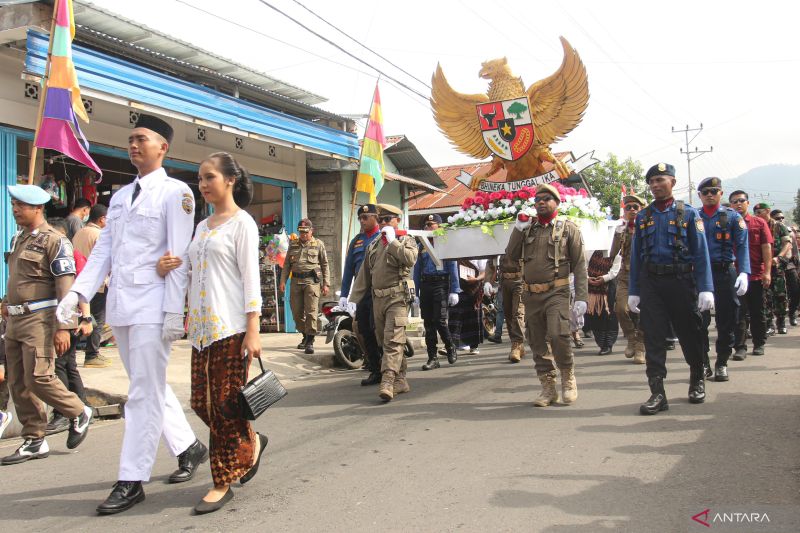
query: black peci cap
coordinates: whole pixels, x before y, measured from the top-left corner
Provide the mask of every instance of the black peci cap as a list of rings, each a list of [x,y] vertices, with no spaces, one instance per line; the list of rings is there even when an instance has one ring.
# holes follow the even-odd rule
[[[144,114],[140,114],[138,119],[134,127],[137,128],[146,128],[162,136],[166,140],[168,144],[171,144],[174,136],[174,130],[167,122],[155,116]]]

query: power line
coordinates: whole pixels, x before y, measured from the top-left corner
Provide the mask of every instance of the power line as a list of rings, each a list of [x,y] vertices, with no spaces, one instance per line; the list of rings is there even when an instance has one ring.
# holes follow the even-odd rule
[[[431,89],[431,86],[416,77],[379,53],[370,48],[326,20],[297,0],[291,0],[296,4],[341,34],[376,56],[399,70],[410,77],[429,89]]]
[[[683,133],[685,137],[685,149],[681,147],[680,152],[686,155],[687,160],[688,182],[690,192],[693,187],[691,172],[691,161],[705,154],[713,151],[713,146],[711,146],[709,150],[699,150],[696,146],[694,150],[690,150],[689,145],[703,130],[702,122],[698,128],[691,128],[687,125],[684,130],[676,130],[674,126],[672,128],[672,133]],[[696,132],[690,139],[688,133]]]
[[[371,64],[345,49],[331,40],[315,31],[304,24],[265,0],[259,0],[257,1],[275,11],[325,42],[339,50],[343,53],[379,73],[383,77],[387,78],[404,87],[424,100],[428,102],[428,97],[417,91],[399,80],[387,74]]]

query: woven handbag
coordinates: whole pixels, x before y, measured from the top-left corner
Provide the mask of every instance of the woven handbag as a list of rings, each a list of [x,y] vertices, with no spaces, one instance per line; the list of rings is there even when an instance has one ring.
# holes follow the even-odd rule
[[[257,357],[261,368],[262,373],[250,381],[239,391],[238,398],[239,406],[242,417],[248,420],[255,420],[269,407],[288,394],[286,390],[275,375],[271,370],[265,370],[261,358]]]

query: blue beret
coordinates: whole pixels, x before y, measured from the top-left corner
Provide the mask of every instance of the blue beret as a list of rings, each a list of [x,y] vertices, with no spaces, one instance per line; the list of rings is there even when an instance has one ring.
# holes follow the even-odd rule
[[[10,185],[8,188],[9,193],[12,198],[31,205],[44,205],[51,199],[50,195],[40,187],[35,185]]]
[[[705,188],[722,188],[722,182],[720,178],[716,177],[709,177],[702,180],[698,185],[697,190],[700,191]]]
[[[673,165],[665,163],[658,163],[649,169],[646,174],[646,182],[648,182],[651,177],[659,175],[665,175],[675,177],[675,169]]]

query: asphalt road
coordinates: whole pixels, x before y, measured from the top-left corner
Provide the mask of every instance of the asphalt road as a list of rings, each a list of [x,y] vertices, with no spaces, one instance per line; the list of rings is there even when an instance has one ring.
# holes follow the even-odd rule
[[[686,399],[688,372],[679,351],[670,352],[667,388],[671,410],[652,417],[638,416],[638,405],[648,397],[644,368],[622,357],[623,340],[611,356],[598,357],[592,340],[576,354],[579,401],[574,405],[535,409],[531,402],[539,390],[529,355],[518,366],[506,363],[507,345],[483,345],[480,355],[462,357],[455,366],[422,373],[422,355],[411,359],[411,392],[386,405],[377,400],[377,389],[358,386],[362,372],[318,372],[287,383],[290,394],[254,425],[270,437],[266,463],[247,487],[234,486],[235,499],[219,513],[193,517],[190,510],[211,484],[207,464],[189,484],[169,485],[164,482],[176,463],[162,448],[143,503],[118,516],[96,517],[93,508],[106,497],[115,479],[123,424],[117,421],[95,423],[87,440],[75,453],[66,450],[64,434],[50,438],[50,458],[0,469],[0,526],[3,531],[344,531],[707,531],[690,517],[709,508],[708,521],[718,512],[767,514],[770,523],[711,523],[713,529],[725,531],[800,531],[800,354],[797,349],[800,327],[788,335],[771,337],[766,356],[731,363],[729,383],[709,383],[706,404],[690,405]],[[192,413],[189,418],[204,442],[208,434]],[[3,441],[0,452],[11,453],[18,442]],[[188,388],[175,391],[185,400]]]

